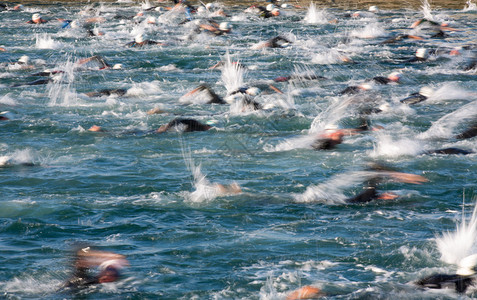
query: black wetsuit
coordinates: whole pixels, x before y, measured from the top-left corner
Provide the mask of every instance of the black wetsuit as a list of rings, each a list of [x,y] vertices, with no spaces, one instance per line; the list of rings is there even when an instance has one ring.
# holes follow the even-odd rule
[[[349,86],[337,94],[342,95],[353,95],[358,93],[363,90],[357,86]]]
[[[199,121],[192,119],[188,119],[176,118],[168,123],[166,127],[166,130],[179,126],[179,127],[183,126],[184,128],[184,132],[202,131],[206,131],[213,127],[212,126],[200,123]]]
[[[419,103],[424,101],[428,99],[429,98],[425,96],[420,94],[421,93],[413,93],[408,97],[400,100],[401,103],[403,103],[411,105]]]
[[[210,100],[206,103],[211,104],[225,104],[227,103],[208,86],[206,85],[201,85],[198,87],[198,91],[207,91],[210,97]]]
[[[284,44],[288,44],[292,42],[283,37],[279,36],[278,36],[271,39],[267,42],[270,48],[280,48],[284,47]]]
[[[454,274],[453,275],[443,274],[436,274],[423,278],[416,282],[417,285],[433,289],[437,289],[450,288],[455,289],[456,292],[460,293],[464,293],[469,286],[474,284],[475,279],[473,277]]]
[[[470,128],[461,133],[457,135],[456,136],[457,139],[465,139],[472,138],[476,136],[477,136],[477,122],[473,124],[472,124]]]
[[[161,44],[155,41],[149,40],[144,40],[143,42],[139,43],[138,43],[134,41],[128,43],[124,46],[131,47],[141,47],[149,45],[156,45]]]
[[[365,203],[378,199],[379,195],[377,192],[376,187],[372,186],[371,186],[364,188],[363,192],[354,197],[350,198],[345,201],[348,203]]]
[[[94,97],[109,96],[113,95],[122,96],[126,94],[128,90],[124,89],[104,89],[97,92],[85,93],[90,97]]]
[[[465,155],[471,154],[474,152],[456,148],[454,148],[450,147],[452,148],[447,148],[432,150],[424,152],[424,154],[448,154]]]

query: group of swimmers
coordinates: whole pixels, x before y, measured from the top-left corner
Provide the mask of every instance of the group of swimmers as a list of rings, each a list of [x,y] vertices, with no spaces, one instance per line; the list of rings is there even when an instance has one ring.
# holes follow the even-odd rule
[[[129,264],[124,256],[110,252],[105,252],[85,247],[76,250],[73,277],[66,282],[65,287],[78,287],[115,281],[120,278],[120,270]],[[389,200],[395,199],[397,195],[389,193],[379,193],[378,188],[380,183],[386,180],[415,184],[422,184],[428,180],[421,176],[397,171],[387,166],[373,164],[368,167],[367,171],[374,172],[375,176],[368,178],[361,193],[346,200],[347,203],[364,203],[378,199]],[[374,108],[370,110],[360,110],[359,115],[360,126],[353,128],[327,129],[317,134],[310,147],[316,150],[332,150],[342,144],[345,137],[381,129],[369,126],[368,114],[379,113],[379,109]],[[221,97],[206,84],[201,84],[183,97],[197,97],[199,93],[205,94],[205,103],[225,105],[238,101],[251,110],[263,109],[262,105],[255,98],[259,90],[257,86],[244,86]],[[185,18],[184,23],[195,22],[191,36],[204,33],[216,36],[223,36],[231,33],[234,28],[227,22],[218,23],[212,19],[194,19],[194,14],[200,14],[204,9],[211,12],[215,8],[210,4],[194,7],[184,1],[176,1],[175,7],[166,9],[183,9]],[[473,275],[453,274],[454,275],[436,274],[417,281],[418,285],[431,288],[442,288],[449,285],[459,293],[465,292],[468,286],[475,282]],[[418,41],[425,39],[444,39],[448,36],[446,32],[456,30],[447,25],[423,18],[413,23],[410,28],[426,27],[427,38],[411,34],[402,34],[384,41],[383,44],[398,43],[405,39],[412,39]],[[363,96],[376,85],[400,84],[403,74],[395,71],[386,76],[376,76],[360,84],[347,87],[336,95],[346,97]],[[178,117],[152,131],[154,133],[163,133],[171,130],[184,132],[207,131],[214,127],[191,118]],[[274,84],[297,80],[327,80],[322,75],[295,75],[279,76],[259,89],[266,89],[276,93],[283,93]],[[98,54],[75,62],[77,66],[95,65],[99,70],[110,69],[121,69],[122,65],[118,64],[112,65]],[[250,7],[245,11],[266,19],[280,16],[280,9],[273,3],[266,6],[255,5]],[[410,105],[415,105],[427,100],[434,91],[428,87],[422,87],[419,91],[404,98],[399,102]],[[281,35],[277,35],[256,46],[255,49],[289,47],[294,42]],[[413,57],[404,59],[403,63],[411,65],[427,62],[430,55],[439,55],[439,51],[419,48]],[[321,296],[321,291],[317,288],[307,286],[290,294],[287,299],[306,299]],[[45,78],[14,86],[48,84],[54,80],[54,75],[61,74],[62,70],[47,70],[33,74]],[[166,43],[146,39],[143,34],[139,34],[125,47],[167,46]],[[90,97],[98,97],[115,95],[121,97],[128,92],[124,89],[104,89],[85,94]],[[446,148],[426,151],[427,154],[469,154],[473,151],[454,148]],[[454,139],[469,139],[477,136],[477,120],[464,131],[456,135]],[[217,188],[222,194],[242,192],[240,186],[216,184]],[[446,54],[459,55],[459,51],[474,51],[475,45],[469,44],[457,49],[445,49]],[[27,24],[39,25],[49,22],[38,13],[34,13]],[[15,63],[25,69],[33,69],[27,56],[22,56]],[[477,59],[474,54],[463,70],[471,70],[476,67]],[[82,24],[104,22],[104,18],[92,17]],[[92,132],[107,132],[107,129],[95,125],[88,129]],[[221,8],[216,8],[216,14],[221,17],[230,16]],[[75,21],[59,19],[63,27],[70,26]],[[91,275],[88,270],[98,267],[100,271],[97,275]],[[85,27],[91,35],[96,36],[102,34]],[[342,61],[346,63],[354,63],[351,59],[343,56]],[[156,7],[147,7],[145,11],[161,11]],[[151,109],[150,114],[162,113],[161,109]],[[7,114],[0,114],[0,120],[8,120]],[[357,18],[363,15],[351,13],[350,17]],[[375,14],[378,10],[375,6],[369,11]],[[147,19],[148,24],[154,24],[155,19]],[[15,11],[23,8],[19,6],[14,6]],[[365,96],[363,99],[357,101],[367,101]],[[0,48],[1,52],[9,49]],[[246,68],[238,64],[239,68]],[[215,67],[221,67],[218,63]]]

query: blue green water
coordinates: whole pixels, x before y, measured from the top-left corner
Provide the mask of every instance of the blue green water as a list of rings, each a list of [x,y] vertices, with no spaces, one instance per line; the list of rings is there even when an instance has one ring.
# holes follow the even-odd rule
[[[62,28],[55,18],[85,19],[80,6],[27,6],[23,12],[0,11],[0,46],[8,50],[0,53],[0,111],[8,111],[9,121],[0,122],[0,184],[2,197],[0,207],[0,296],[9,299],[284,299],[289,292],[306,284],[320,287],[327,299],[415,299],[458,298],[452,291],[427,291],[416,288],[411,282],[436,272],[453,273],[456,267],[442,261],[434,239],[461,219],[463,197],[470,212],[477,181],[477,155],[423,155],[424,150],[451,147],[477,152],[476,139],[457,140],[452,137],[463,130],[477,114],[477,83],[475,70],[463,71],[463,67],[474,53],[462,50],[462,56],[449,56],[447,50],[476,42],[476,10],[432,10],[432,17],[458,29],[445,39],[406,40],[393,44],[380,44],[388,37],[409,31],[408,26],[424,13],[410,10],[385,11],[354,20],[345,16],[350,11],[326,10],[304,21],[307,11],[288,9],[275,19],[262,19],[242,11],[244,7],[227,7],[232,33],[215,38],[203,33],[186,40],[194,28],[191,22],[182,26],[183,13],[148,12],[136,22],[113,19],[116,14],[133,16],[141,7],[133,3],[112,3],[99,6],[100,15],[108,21],[94,25],[106,35],[90,38],[82,28]],[[243,78],[244,84],[270,83],[274,77],[307,73],[325,76],[327,80],[274,83],[284,94],[264,90],[254,99],[266,108],[258,112],[243,111],[230,105],[184,104],[178,100],[201,83],[209,84],[220,96],[227,93],[221,69],[208,69],[227,57],[248,67]],[[57,290],[70,274],[71,247],[79,241],[126,256],[130,263],[120,282],[83,289],[75,294]],[[400,196],[392,201],[379,200],[360,205],[343,204],[343,200],[360,192],[367,162],[378,160],[403,172],[425,176],[429,181],[421,185],[391,182],[379,186],[380,191],[392,191]],[[310,148],[310,138],[331,124],[343,128],[356,127],[356,114],[350,101],[365,101],[385,111],[370,116],[371,124],[385,129],[347,137],[334,151],[316,151]],[[179,115],[214,124],[215,128],[205,132],[155,134],[151,132]],[[404,75],[400,84],[377,86],[357,98],[336,95],[341,90],[376,76],[386,76],[397,69]],[[46,85],[10,87],[38,79],[30,74],[46,69],[65,70],[59,82]],[[98,54],[111,64],[123,63],[122,70],[99,70],[94,66],[75,68],[76,60]],[[435,91],[427,101],[411,107],[398,101],[428,85]],[[424,63],[403,64],[420,47],[446,50]],[[253,49],[258,43],[280,34],[294,42],[284,49]],[[236,181],[243,191],[236,195],[212,195],[206,191],[213,183],[230,184]],[[168,44],[137,49],[123,46],[142,31],[148,38]],[[83,93],[105,88],[127,88],[127,95],[90,98]],[[36,26],[24,23],[37,11],[51,22]],[[33,69],[23,69],[14,64],[23,55],[28,55]],[[206,180],[198,182],[191,173],[199,167]],[[154,25],[144,23],[146,15],[160,18]],[[150,115],[146,112],[157,106],[167,113]],[[87,132],[92,125],[102,126],[107,132]],[[355,63],[341,63],[340,55],[351,58]]]

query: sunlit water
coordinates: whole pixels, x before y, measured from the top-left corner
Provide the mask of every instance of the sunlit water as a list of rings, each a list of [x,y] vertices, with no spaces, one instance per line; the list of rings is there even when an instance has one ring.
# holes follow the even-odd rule
[[[423,3],[423,11],[399,10],[364,13],[359,19],[345,16],[353,11],[326,9],[283,10],[280,18],[264,19],[243,12],[244,6],[227,9],[233,33],[219,37],[191,34],[194,24],[177,25],[185,18],[182,11],[148,12],[136,22],[114,19],[115,15],[133,16],[142,6],[123,1],[97,6],[106,22],[91,26],[105,35],[91,38],[78,26],[62,29],[56,18],[86,20],[79,7],[29,6],[22,12],[0,12],[0,44],[8,51],[0,53],[0,110],[12,120],[0,122],[0,183],[2,194],[0,214],[0,288],[2,297],[13,299],[24,298],[66,299],[76,296],[87,299],[284,299],[289,292],[303,285],[317,285],[330,299],[415,299],[456,298],[455,293],[418,290],[411,282],[435,272],[452,273],[461,259],[475,252],[475,219],[458,228],[457,237],[442,232],[456,231],[455,223],[462,220],[462,197],[466,203],[466,211],[470,211],[477,183],[477,156],[422,155],[423,151],[451,146],[477,152],[476,138],[458,141],[451,137],[463,130],[477,114],[477,84],[475,71],[462,71],[469,53],[456,57],[444,54],[419,64],[403,64],[403,59],[411,57],[419,47],[449,49],[476,41],[476,5],[470,1],[460,10],[435,10]],[[57,291],[68,275],[71,245],[81,241],[126,255],[131,264],[120,282],[81,290],[77,296]],[[330,127],[356,127],[356,98],[337,95],[346,86],[359,84],[375,76],[385,76],[398,69],[403,75],[401,84],[376,86],[364,96],[372,107],[380,107],[384,112],[370,116],[371,124],[385,129],[349,137],[333,151],[315,151],[310,147],[316,134]],[[397,193],[400,198],[361,205],[344,204],[345,199],[361,191],[366,163],[377,159],[401,171],[425,176],[430,182],[420,185],[385,183],[379,190]],[[256,113],[236,105],[208,105],[201,101],[178,101],[182,96],[204,82],[222,97],[243,85],[265,87],[272,82],[283,95],[265,89],[254,99],[266,108]],[[425,15],[458,29],[446,39],[407,40],[394,44],[379,44],[387,38],[406,31],[410,24]],[[217,127],[206,132],[156,134],[151,131],[179,116],[194,118]],[[111,64],[123,64],[121,70],[100,70],[94,65],[76,66],[76,60],[98,54]],[[411,107],[398,102],[426,85],[435,91],[427,101]],[[11,87],[39,79],[30,75],[45,69],[64,71],[46,85]],[[139,33],[168,45],[136,49],[123,46]],[[284,49],[254,49],[257,44],[280,34],[294,42]],[[285,83],[273,83],[274,77],[309,74],[327,77],[320,81],[296,80]],[[126,95],[91,98],[83,94],[107,88],[127,89]],[[235,195],[217,193],[214,183],[226,184],[239,183],[243,193]],[[24,23],[37,11],[52,22],[35,27]],[[31,70],[12,63],[23,55],[29,55]],[[102,126],[107,132],[87,132],[92,125]],[[145,24],[146,16],[155,16],[157,24]],[[160,108],[165,114],[146,114],[152,108]],[[208,69],[220,61],[226,62],[223,68]],[[248,69],[238,68],[237,61]]]

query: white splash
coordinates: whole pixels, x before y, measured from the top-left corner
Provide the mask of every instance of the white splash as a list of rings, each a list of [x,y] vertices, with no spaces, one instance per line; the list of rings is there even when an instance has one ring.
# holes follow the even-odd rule
[[[418,135],[418,138],[449,138],[453,136],[453,130],[462,122],[477,117],[477,100],[467,104],[455,111],[445,115],[435,122],[432,125],[428,130]]]
[[[418,154],[423,151],[423,145],[422,141],[417,140],[414,138],[403,138],[398,140],[394,140],[392,135],[386,134],[378,134],[376,143],[373,150],[370,155],[372,157],[379,157],[383,156],[388,157],[396,157],[406,155],[414,156]]]
[[[467,223],[464,209],[463,209],[461,222],[456,224],[456,230],[453,232],[444,232],[442,236],[436,237],[436,242],[438,249],[441,254],[441,260],[449,264],[455,264],[459,267],[458,274],[466,275],[463,273],[476,273],[470,269],[476,266],[477,238],[477,205],[474,204],[474,209],[469,221]]]
[[[363,29],[355,30],[351,32],[351,36],[365,39],[369,39],[386,36],[387,34],[383,26],[376,22],[374,22],[365,26]]]
[[[48,95],[50,99],[49,106],[66,106],[75,105],[78,99],[76,93],[72,87],[75,80],[74,72],[75,64],[68,58],[64,64],[58,68],[63,70],[63,73],[59,73],[55,75],[53,82],[49,83],[47,87]]]
[[[7,167],[19,165],[26,165],[24,164],[32,165],[33,163],[33,155],[31,150],[30,149],[26,149],[24,150],[16,150],[13,154],[9,155],[0,156],[0,167]]]
[[[230,93],[236,90],[244,85],[244,77],[246,73],[245,69],[241,66],[239,62],[233,62],[230,56],[228,50],[224,59],[226,59],[224,67],[222,68],[222,72],[221,79],[225,86],[228,93]]]
[[[329,180],[320,184],[308,186],[304,193],[294,195],[295,201],[300,202],[317,202],[329,204],[343,204],[348,197],[343,192],[345,188],[350,187],[366,180],[376,175],[376,172],[355,171],[337,175],[333,177]]]
[[[48,34],[46,34],[38,35],[37,33],[36,38],[36,48],[41,49],[57,49],[61,47],[62,45],[61,43],[53,40]]]
[[[473,0],[467,0],[466,5],[463,10],[464,11],[475,11],[477,10],[477,6],[476,4],[471,1]]]
[[[425,18],[429,20],[434,20],[434,18],[432,14],[431,15],[432,10],[428,1],[426,0],[421,0],[421,10],[423,14],[424,18]]]
[[[311,2],[306,15],[304,19],[304,22],[310,24],[324,24],[328,23],[328,15],[325,9],[321,10],[318,10],[313,2]]]

